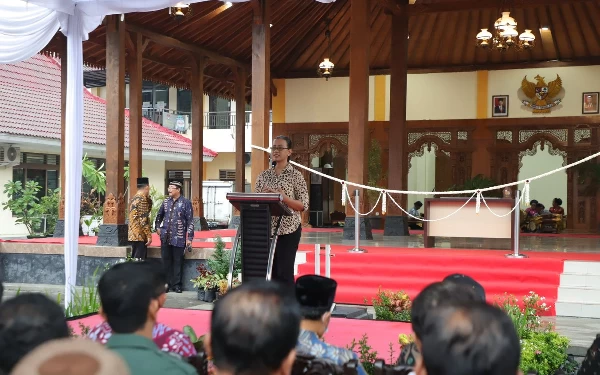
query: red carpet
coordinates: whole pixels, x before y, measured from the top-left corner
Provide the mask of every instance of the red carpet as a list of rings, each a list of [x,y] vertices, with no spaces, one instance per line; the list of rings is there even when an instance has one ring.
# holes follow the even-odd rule
[[[407,334],[412,332],[411,327],[409,323],[403,323],[333,318],[330,324],[329,329],[325,337],[326,341],[334,345],[346,347],[354,338],[360,339],[363,334],[368,334],[369,339],[368,342],[379,354],[378,356],[384,359],[389,358],[389,343],[394,343],[396,352],[394,356],[398,357],[398,335],[402,333]],[[159,313],[159,322],[163,323],[175,329],[181,330],[186,325],[191,325],[199,336],[205,334],[209,329],[211,311],[172,309],[161,309]],[[93,327],[102,321],[101,316],[95,315],[93,316],[69,322],[77,334],[80,332],[79,323],[80,322],[87,326]]]
[[[346,253],[349,247],[332,246],[331,277],[338,281],[338,289],[335,302],[353,304],[370,304],[379,288],[393,290],[404,290],[412,299],[428,284],[442,279],[451,273],[462,273],[471,276],[483,285],[490,301],[505,293],[513,294],[519,299],[532,290],[546,298],[547,303],[554,305],[565,259],[600,261],[600,254],[576,253],[552,253],[530,252],[530,259],[508,259],[504,257],[506,250],[466,250],[442,249],[365,247],[369,253],[359,254]],[[314,252],[310,251],[307,254],[307,263],[299,266],[298,270],[300,275],[314,273]],[[320,274],[324,274],[324,256],[321,260],[322,270]],[[554,308],[549,313],[554,314]]]

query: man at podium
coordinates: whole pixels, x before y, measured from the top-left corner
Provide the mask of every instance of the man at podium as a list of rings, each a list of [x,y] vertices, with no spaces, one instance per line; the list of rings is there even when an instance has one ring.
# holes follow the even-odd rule
[[[294,286],[294,265],[297,251],[301,236],[301,213],[309,208],[309,196],[306,182],[301,173],[289,163],[292,152],[292,140],[285,136],[279,136],[274,139],[271,149],[271,155],[272,167],[260,174],[257,179],[254,192],[259,193],[280,193],[283,197],[283,203],[293,211],[293,215],[283,217],[279,228],[273,263],[272,280],[276,280],[290,286]],[[272,217],[272,229],[274,233],[279,217]]]

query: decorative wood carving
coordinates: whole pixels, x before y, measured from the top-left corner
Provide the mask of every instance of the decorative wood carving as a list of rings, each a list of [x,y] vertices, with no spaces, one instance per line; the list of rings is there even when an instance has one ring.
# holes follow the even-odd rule
[[[109,193],[105,200],[104,206],[103,219],[104,224],[118,224],[118,206],[117,208],[118,203],[116,198],[113,193]]]
[[[59,219],[64,219],[65,217],[65,199],[64,195],[61,195],[61,198],[59,202]]]
[[[193,197],[192,202],[193,212],[193,216],[196,217],[200,217],[201,209],[203,203],[202,202],[199,198],[199,197],[195,196],[197,197]]]

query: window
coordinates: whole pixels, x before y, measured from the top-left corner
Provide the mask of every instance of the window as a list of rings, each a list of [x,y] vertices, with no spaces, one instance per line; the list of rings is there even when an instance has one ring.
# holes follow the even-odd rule
[[[13,168],[13,181],[20,181],[23,185],[29,181],[36,181],[41,188],[38,194],[38,198],[41,198],[47,195],[48,190],[53,190],[59,187],[59,173],[60,169],[59,162],[60,159],[58,155],[51,155],[31,153],[21,153],[21,163]]]
[[[236,171],[234,170],[221,170],[223,169],[219,170],[219,180],[222,181],[235,181],[236,177]]]

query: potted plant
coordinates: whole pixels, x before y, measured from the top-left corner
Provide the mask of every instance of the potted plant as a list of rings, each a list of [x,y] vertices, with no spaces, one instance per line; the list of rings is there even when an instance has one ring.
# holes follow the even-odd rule
[[[198,300],[203,301],[205,300],[206,281],[207,281],[209,277],[213,273],[207,268],[205,263],[202,263],[196,268],[199,274],[196,278],[190,280],[193,284],[193,285],[197,290],[197,296]]]
[[[3,209],[11,211],[13,216],[16,218],[15,222],[19,224],[23,224],[26,228],[29,234],[28,238],[39,237],[41,236],[36,234],[36,228],[41,221],[40,212],[39,199],[37,195],[41,188],[39,184],[35,181],[27,181],[23,187],[22,181],[9,181],[4,186],[4,192],[8,197],[7,201],[3,203]],[[42,232],[41,237],[46,236]]]
[[[214,302],[216,299],[216,295],[218,288],[219,277],[215,274],[211,274],[206,277],[205,282],[205,296],[204,301],[207,302]]]

